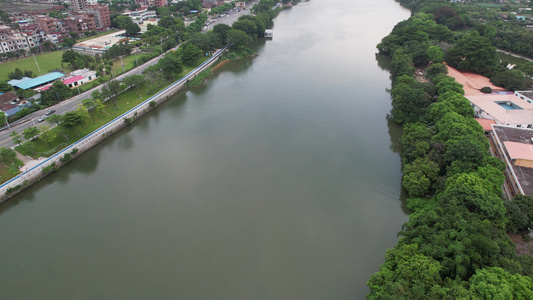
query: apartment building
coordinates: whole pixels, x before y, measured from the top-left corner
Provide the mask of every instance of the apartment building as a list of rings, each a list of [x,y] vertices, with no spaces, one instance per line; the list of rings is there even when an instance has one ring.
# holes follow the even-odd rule
[[[71,0],[71,6],[74,12],[75,11],[82,11],[86,9],[88,4],[87,1],[88,0]]]
[[[58,25],[56,21],[56,19],[49,17],[41,15],[42,16],[37,16],[35,17],[35,21],[37,24],[40,30],[46,34],[47,34],[58,31]]]
[[[94,17],[95,26],[99,31],[103,31],[108,30],[111,26],[111,24],[109,12],[109,8],[108,6],[98,5],[87,5],[86,12],[95,16]]]
[[[94,15],[90,14],[92,15],[82,15],[71,17],[65,18],[63,22],[64,26],[64,27],[68,28],[68,32],[75,32],[79,34],[77,35],[83,35],[83,33],[88,31],[95,30],[96,30],[95,21]]]

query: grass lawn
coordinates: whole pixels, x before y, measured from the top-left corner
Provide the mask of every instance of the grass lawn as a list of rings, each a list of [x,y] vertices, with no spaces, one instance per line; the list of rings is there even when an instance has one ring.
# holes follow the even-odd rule
[[[497,52],[499,59],[507,62],[511,64],[520,64],[527,63],[528,61],[524,59],[517,57],[512,56],[504,53],[498,52],[498,54]]]
[[[91,112],[92,117],[88,119],[85,126],[78,128],[79,134],[79,138],[74,128],[69,134],[68,140],[59,135],[49,144],[38,138],[36,139],[33,147],[27,147],[24,142],[21,146],[17,146],[15,150],[24,155],[30,156],[34,158],[43,157],[48,157],[54,154],[105,124],[152,96],[152,94],[147,95],[148,91],[153,89],[149,81],[145,81],[145,83],[139,87],[140,99],[137,93],[137,88],[132,88],[119,95],[116,100],[117,110],[114,109],[113,101],[109,101],[105,102],[105,108],[101,113]],[[166,80],[161,82],[157,90],[162,90],[176,80]],[[181,77],[193,70],[195,67],[184,66],[184,69],[180,76]],[[197,65],[208,59],[204,57]],[[94,116],[94,122],[92,118]]]
[[[6,62],[0,64],[0,81],[8,80],[8,74],[18,68],[23,71],[27,70],[31,70],[35,75],[39,76],[48,73],[52,70],[59,69],[65,72],[69,72],[71,68],[67,67],[62,68],[61,63],[62,55],[63,51],[54,51],[36,55],[36,59],[39,65],[41,71],[40,73],[38,69],[33,56],[28,57]]]
[[[9,167],[1,163],[0,164],[0,183],[4,182],[18,175],[19,171],[17,174],[10,174],[9,169]],[[17,159],[15,163],[15,167],[17,171],[19,167],[23,165],[22,161],[21,161]]]
[[[127,56],[122,58],[125,68],[126,71],[133,69],[136,63],[135,64],[135,59],[137,59],[146,54],[135,54]],[[123,73],[122,65],[121,62],[120,58],[113,61],[113,63],[112,70],[115,76],[119,76],[118,75]]]

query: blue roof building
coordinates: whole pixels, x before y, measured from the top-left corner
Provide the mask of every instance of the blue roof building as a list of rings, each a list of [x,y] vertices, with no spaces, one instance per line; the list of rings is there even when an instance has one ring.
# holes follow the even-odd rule
[[[19,82],[13,85],[14,87],[26,90],[27,89],[33,88],[42,85],[52,82],[60,78],[65,76],[65,74],[60,72],[52,72],[38,77]]]

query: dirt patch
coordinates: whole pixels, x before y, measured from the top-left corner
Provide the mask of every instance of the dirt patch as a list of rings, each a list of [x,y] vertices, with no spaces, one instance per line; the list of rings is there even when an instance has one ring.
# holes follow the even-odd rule
[[[415,74],[414,74],[417,81],[422,82],[429,82],[429,81],[425,76],[424,70],[422,69],[416,69]]]
[[[523,255],[525,254],[533,256],[533,240],[528,242],[524,241],[523,237],[521,235],[515,234],[509,233],[511,234],[508,234],[511,239],[516,245],[516,253],[519,255]]]
[[[220,67],[221,67],[225,64],[231,60],[228,59],[226,59],[221,61],[213,67],[212,71],[214,71]]]

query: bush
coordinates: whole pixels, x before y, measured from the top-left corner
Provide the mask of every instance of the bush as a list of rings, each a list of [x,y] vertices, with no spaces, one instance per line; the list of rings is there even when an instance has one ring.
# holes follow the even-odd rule
[[[149,104],[150,107],[153,108],[158,104],[154,101],[150,101]]]
[[[9,187],[6,191],[6,194],[10,194],[15,191],[19,190],[21,187],[21,185],[17,185],[17,186],[10,188]]]
[[[42,173],[45,174],[52,172],[54,172],[58,170],[59,169],[56,165],[55,162],[50,165],[44,168],[43,167]]]
[[[72,158],[71,154],[70,153],[66,153],[60,160],[61,161],[64,163],[65,163],[71,160]]]
[[[480,89],[481,92],[489,94],[490,93],[492,93],[492,88],[488,87],[484,87]]]
[[[78,148],[73,148],[70,153],[71,155],[75,155],[78,151]]]

